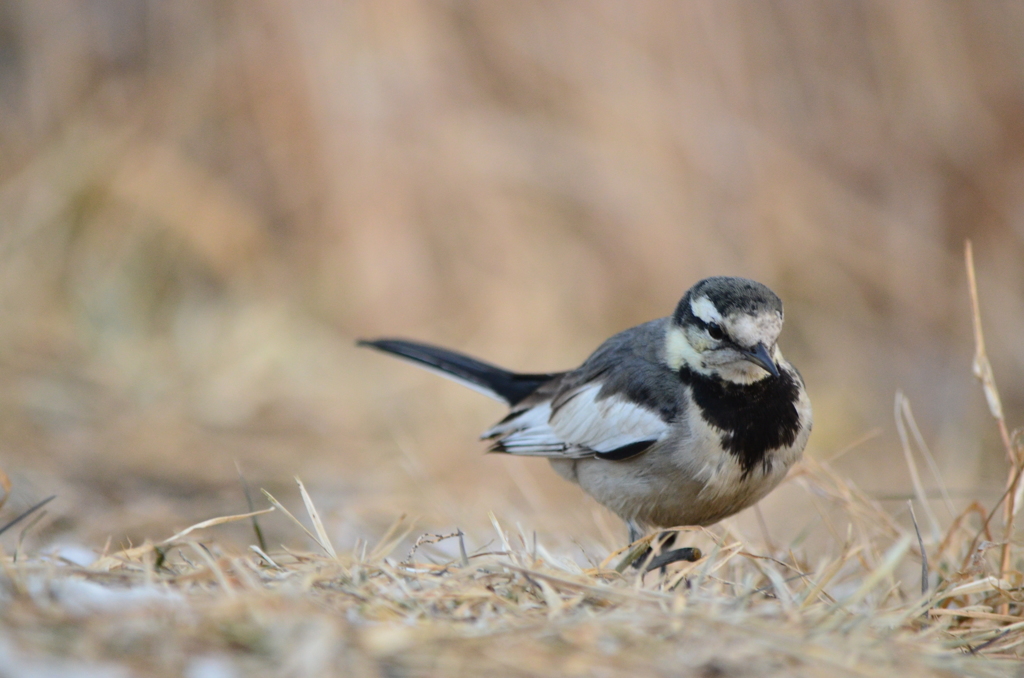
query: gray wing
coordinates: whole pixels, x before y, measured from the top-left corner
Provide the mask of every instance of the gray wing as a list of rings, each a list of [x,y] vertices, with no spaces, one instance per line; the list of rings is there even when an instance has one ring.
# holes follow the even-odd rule
[[[625,331],[608,340],[576,370],[567,373],[547,384],[521,403],[510,415],[482,435],[495,441],[491,450],[521,455],[566,458],[598,457],[615,460],[625,459],[638,455],[668,435],[685,402],[684,388],[675,373],[665,365],[662,353],[667,319],[660,319]]]

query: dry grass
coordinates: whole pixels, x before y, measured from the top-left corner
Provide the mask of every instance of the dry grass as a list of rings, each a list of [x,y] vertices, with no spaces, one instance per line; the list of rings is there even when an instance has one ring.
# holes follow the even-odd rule
[[[988,540],[978,541],[981,515],[958,517],[939,543],[926,544],[929,574],[922,583],[917,538],[824,464],[807,460],[795,475],[808,490],[839,509],[847,521],[837,534],[838,555],[808,563],[797,547],[765,550],[726,530],[686,530],[679,538],[704,550],[703,559],[642,574],[633,569],[615,569],[625,552],[588,554],[602,563],[587,568],[564,556],[569,544],[540,544],[536,536],[505,528],[493,516],[495,544],[479,552],[466,552],[462,533],[421,536],[408,553],[399,550],[412,527],[400,519],[374,544],[336,551],[323,531],[313,503],[306,503],[311,532],[296,519],[318,552],[224,548],[208,529],[250,514],[208,521],[163,541],[104,555],[85,567],[46,557],[4,556],[1,659],[26,671],[38,662],[53,668],[63,660],[110,670],[117,666],[145,675],[450,676],[683,675],[706,676],[771,676],[1012,675],[1024,643],[1024,600],[1020,570],[999,571],[998,549]]]

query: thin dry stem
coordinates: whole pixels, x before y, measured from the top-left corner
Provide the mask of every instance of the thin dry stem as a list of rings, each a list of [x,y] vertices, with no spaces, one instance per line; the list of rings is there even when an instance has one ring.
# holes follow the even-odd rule
[[[1000,563],[1000,572],[1003,577],[1010,570],[1010,542],[1012,538],[1014,518],[1018,501],[1015,488],[1019,474],[1017,470],[1020,462],[1014,448],[1004,415],[1001,400],[989,359],[986,351],[982,326],[979,300],[971,240],[966,240],[965,245],[965,261],[971,302],[976,352],[973,363],[973,372],[982,384],[991,415],[996,421],[1008,460],[1007,491],[1004,507],[1004,529]]]
[[[917,499],[929,521],[932,533],[933,543],[939,541],[941,532],[937,518],[932,510],[918,472],[911,448],[908,434],[906,421],[912,420],[912,415],[909,404],[902,391],[897,391],[894,404],[894,416],[898,433],[900,438],[906,462]]]
[[[297,475],[294,479],[298,486],[305,507],[316,532],[317,540],[330,556],[337,558],[337,554],[325,529],[319,514],[301,479]]]

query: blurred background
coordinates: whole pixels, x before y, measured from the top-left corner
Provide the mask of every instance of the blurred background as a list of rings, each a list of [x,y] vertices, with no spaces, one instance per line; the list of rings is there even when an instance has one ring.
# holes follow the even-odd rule
[[[962,249],[973,239],[989,350],[1011,427],[1024,423],[1024,10],[1019,2],[450,2],[4,0],[0,6],[0,461],[14,485],[3,520],[52,492],[59,496],[31,537],[35,544],[138,542],[212,516],[246,510],[236,468],[298,511],[294,474],[306,480],[340,550],[377,535],[402,512],[416,518],[421,531],[463,528],[481,543],[490,512],[556,540],[615,546],[626,534],[616,519],[553,474],[543,461],[484,454],[477,434],[503,415],[502,407],[466,389],[352,344],[357,337],[402,336],[449,346],[517,370],[556,371],[579,364],[608,334],[670,312],[688,286],[713,273],[754,277],[778,291],[788,310],[781,346],[807,379],[817,418],[808,454],[834,462],[839,472],[898,513],[912,493],[892,413],[898,388],[908,397],[956,508],[999,497],[1005,477],[1005,456],[971,369],[973,345]],[[789,482],[761,505],[769,531],[784,537],[821,525],[807,492]],[[273,543],[296,539],[281,515],[263,519]],[[217,534],[249,543],[248,527],[235,524]]]

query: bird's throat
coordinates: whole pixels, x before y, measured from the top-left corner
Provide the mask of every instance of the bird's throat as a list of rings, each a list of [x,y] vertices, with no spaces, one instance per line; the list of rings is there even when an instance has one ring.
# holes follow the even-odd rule
[[[772,451],[794,445],[802,424],[797,407],[800,396],[799,378],[788,370],[782,370],[779,377],[770,377],[748,384],[738,384],[698,373],[684,365],[678,371],[681,381],[690,387],[693,400],[707,422],[719,432],[722,448],[737,458],[746,477],[760,466],[766,472],[770,470]]]

